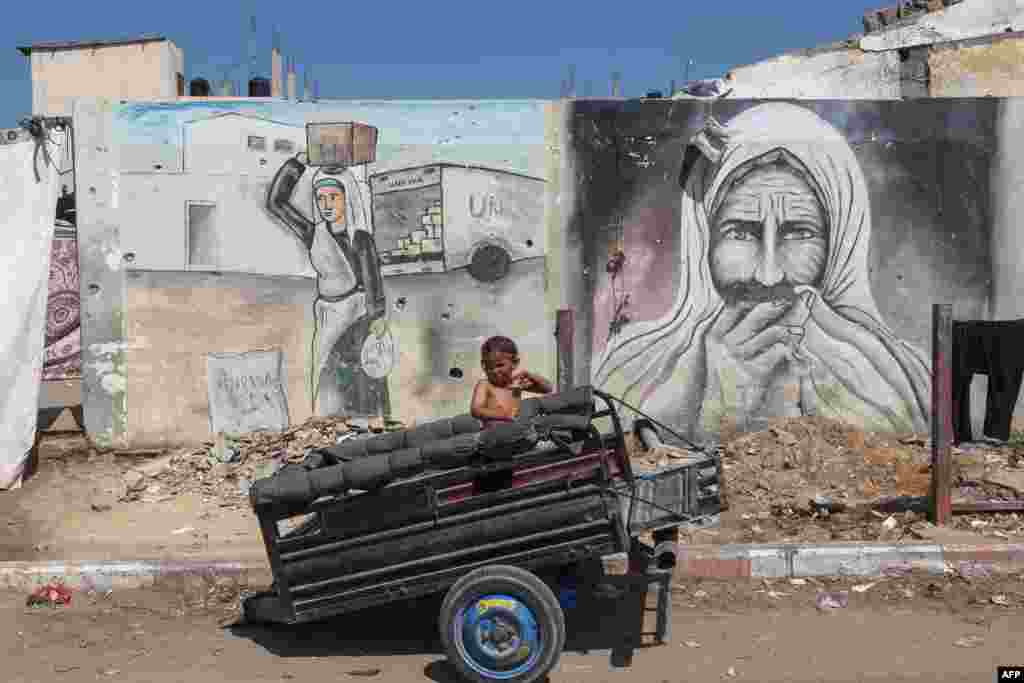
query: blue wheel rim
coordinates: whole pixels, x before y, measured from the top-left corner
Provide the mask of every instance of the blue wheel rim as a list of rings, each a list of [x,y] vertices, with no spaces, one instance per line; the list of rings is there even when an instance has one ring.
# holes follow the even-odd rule
[[[491,594],[475,599],[457,612],[452,624],[454,645],[463,662],[481,676],[494,680],[510,680],[532,669],[540,658],[542,641],[540,629],[533,613],[520,599],[504,594]]]

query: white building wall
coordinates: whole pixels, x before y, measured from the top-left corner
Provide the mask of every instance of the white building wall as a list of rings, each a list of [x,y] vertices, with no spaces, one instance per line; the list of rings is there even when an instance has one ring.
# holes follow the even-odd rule
[[[184,172],[272,175],[289,158],[306,146],[306,136],[304,127],[288,125],[233,113],[228,113],[212,118],[185,124],[183,136],[183,168]],[[253,148],[250,144],[250,138],[262,138],[265,144],[264,149]]]
[[[291,231],[271,218],[263,208],[270,177],[233,176],[188,173],[184,174],[124,174],[121,178],[120,234],[123,253],[133,253],[132,267],[136,269],[164,271],[211,270],[269,275],[314,276],[307,251]],[[189,235],[189,203],[204,204],[212,207],[212,221],[200,235]],[[310,196],[304,186],[296,188],[297,203]],[[196,239],[204,243],[197,253]]]

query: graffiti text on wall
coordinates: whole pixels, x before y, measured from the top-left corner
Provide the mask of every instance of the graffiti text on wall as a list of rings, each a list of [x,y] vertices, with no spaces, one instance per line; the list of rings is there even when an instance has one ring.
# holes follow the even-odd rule
[[[212,431],[234,434],[260,430],[271,430],[278,431],[288,428],[289,417],[282,373],[283,355],[280,351],[252,351],[254,352],[209,354],[207,361],[208,369],[208,388]]]

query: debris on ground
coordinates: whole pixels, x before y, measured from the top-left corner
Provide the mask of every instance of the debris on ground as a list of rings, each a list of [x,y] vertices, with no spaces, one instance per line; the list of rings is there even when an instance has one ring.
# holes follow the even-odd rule
[[[39,587],[29,595],[26,601],[26,605],[30,607],[48,606],[53,607],[60,605],[70,605],[72,598],[72,590],[59,581],[54,580],[45,585]]]
[[[924,568],[914,568],[899,576],[889,577],[840,576],[806,577],[798,579],[717,579],[698,577],[679,577],[673,581],[672,594],[673,604],[688,608],[726,607],[730,610],[747,608],[760,610],[795,609],[813,609],[821,613],[840,613],[850,609],[902,609],[912,603],[915,609],[989,618],[995,618],[1024,609],[1024,571],[991,572],[984,576],[967,581],[956,571],[937,576]],[[772,586],[786,585],[784,601],[773,595]]]
[[[954,642],[954,646],[965,648],[974,648],[984,644],[984,640],[981,636],[972,635],[961,638]]]
[[[284,432],[258,432],[239,435],[216,434],[214,439],[196,448],[178,449],[132,466],[122,474],[122,484],[118,501],[123,502],[161,502],[173,499],[184,493],[197,493],[217,499],[231,506],[242,506],[253,481],[269,476],[289,463],[301,462],[310,449],[329,447],[359,435],[382,431],[394,431],[405,427],[402,423],[395,421],[349,419],[342,417],[315,417]]]
[[[927,435],[867,432],[839,421],[823,417],[774,418],[762,432],[724,433],[717,451],[721,455],[729,509],[722,515],[719,527],[692,532],[690,543],[853,542],[906,543],[932,539],[940,531],[925,519],[931,482],[931,451]],[[953,502],[1024,502],[1024,448],[1021,444],[980,441],[954,447]],[[947,530],[957,530],[1002,542],[1024,537],[1024,513],[956,514]],[[684,448],[643,450],[633,437],[626,445],[638,470],[654,469],[679,462],[688,453]]]
[[[848,593],[844,591],[838,592],[825,592],[819,593],[816,599],[816,605],[819,610],[839,609],[848,607],[849,597]]]

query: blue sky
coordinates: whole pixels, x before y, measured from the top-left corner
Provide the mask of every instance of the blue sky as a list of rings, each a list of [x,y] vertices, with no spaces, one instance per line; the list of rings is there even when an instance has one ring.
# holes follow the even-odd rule
[[[449,0],[427,3],[399,2],[285,3],[262,0],[181,1],[160,3],[119,0],[86,3],[55,0],[42,11],[33,3],[7,3],[0,29],[0,87],[0,127],[9,127],[32,109],[29,62],[14,48],[35,42],[119,37],[151,33],[164,34],[185,50],[186,78],[202,76],[214,82],[227,71],[236,81],[248,77],[247,46],[251,13],[256,14],[256,67],[261,74],[269,77],[272,30],[277,28],[285,54],[298,62],[300,84],[304,67],[311,66],[322,98],[556,98],[569,64],[576,64],[577,93],[583,95],[589,80],[591,96],[609,95],[611,71],[622,72],[624,96],[639,96],[652,89],[666,90],[670,79],[683,80],[686,60],[693,60],[690,79],[719,76],[729,69],[787,51],[837,41],[862,30],[862,12],[888,4],[883,0],[738,0],[719,2],[633,0],[620,5],[572,0],[521,0],[513,4]]]

